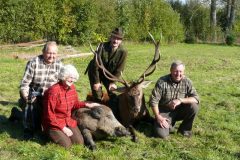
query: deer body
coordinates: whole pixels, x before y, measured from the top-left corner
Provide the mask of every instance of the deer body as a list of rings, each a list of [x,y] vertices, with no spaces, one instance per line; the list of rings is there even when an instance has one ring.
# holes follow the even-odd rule
[[[150,115],[148,110],[145,104],[145,98],[143,92],[143,88],[147,87],[150,82],[151,81],[145,81],[139,84],[132,84],[134,87],[129,88],[124,91],[118,97],[118,105],[119,117],[119,121],[126,127],[130,126],[135,124],[141,120],[146,119],[150,119]]]

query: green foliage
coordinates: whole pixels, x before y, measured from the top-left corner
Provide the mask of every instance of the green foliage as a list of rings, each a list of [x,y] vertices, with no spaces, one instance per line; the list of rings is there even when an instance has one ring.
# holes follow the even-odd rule
[[[185,32],[185,42],[190,43],[215,41],[222,42],[224,41],[224,35],[226,34],[228,22],[227,21],[227,16],[226,12],[225,3],[221,5],[217,6],[217,23],[213,30],[210,27],[210,6],[208,2],[207,1],[191,0],[185,2],[187,3],[183,3],[179,0],[169,0],[169,2],[174,10],[176,11],[180,14],[181,22],[183,23]],[[236,20],[233,28],[234,30],[236,25],[237,27],[237,17],[236,15]],[[214,40],[212,38],[214,35]]]
[[[186,43],[192,44],[196,43],[195,36],[193,34],[189,34],[187,35],[186,36],[186,37],[184,41]]]
[[[141,1],[132,0],[130,4],[129,9],[130,10],[129,14],[131,15],[129,19],[130,26],[126,27],[128,32],[127,33],[129,38],[130,36],[132,40],[140,40],[144,41],[148,39],[147,34],[146,34],[148,31],[152,33],[155,37],[162,37],[162,41],[168,42],[177,42],[182,40],[183,36],[183,26],[181,25],[179,15],[175,12],[172,9],[170,5],[163,1],[155,0],[139,0]]]
[[[233,45],[235,41],[236,38],[235,37],[233,34],[230,34],[226,36],[225,40],[227,45]]]
[[[15,43],[18,42],[22,42],[40,39],[42,38],[46,38],[51,35],[52,30],[54,30],[56,16],[55,11],[54,0],[45,1],[43,4],[41,0],[28,1],[30,0],[16,0],[18,1],[10,0],[0,0],[0,39],[4,42],[11,42]]]
[[[45,38],[49,40],[55,40],[63,44],[81,45],[90,41],[93,42],[99,42],[99,35],[101,35],[101,40],[109,38],[109,33],[116,27],[121,26],[125,31],[125,39],[137,41],[144,41],[148,38],[146,33],[149,31],[157,36],[162,35],[163,39],[161,40],[168,42],[177,42],[183,40],[183,28],[179,20],[179,16],[164,0],[131,0],[127,1],[111,0],[60,0],[51,0],[47,1],[37,0],[0,0],[0,42],[5,43],[15,43],[36,40]]]

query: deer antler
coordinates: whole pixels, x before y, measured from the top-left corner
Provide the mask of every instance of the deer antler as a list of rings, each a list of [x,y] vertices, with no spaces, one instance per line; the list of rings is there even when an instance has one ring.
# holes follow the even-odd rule
[[[123,78],[121,79],[117,77],[108,71],[104,66],[101,58],[99,54],[100,53],[101,53],[103,47],[104,46],[100,44],[100,46],[99,45],[97,49],[98,51],[100,47],[100,51],[99,53],[98,53],[94,51],[91,44],[90,45],[91,51],[93,52],[95,56],[95,60],[97,65],[100,69],[102,69],[104,76],[108,79],[112,81],[116,81],[121,83],[127,87],[129,87],[129,85]],[[121,75],[122,77],[122,73],[121,71]]]
[[[150,75],[155,71],[156,67],[156,63],[160,60],[160,56],[159,47],[160,41],[156,42],[154,38],[150,32],[148,32],[148,33],[153,41],[153,42],[155,46],[155,54],[153,59],[151,63],[145,71],[139,78],[137,82],[138,83],[140,83],[144,81],[145,77],[149,76]]]

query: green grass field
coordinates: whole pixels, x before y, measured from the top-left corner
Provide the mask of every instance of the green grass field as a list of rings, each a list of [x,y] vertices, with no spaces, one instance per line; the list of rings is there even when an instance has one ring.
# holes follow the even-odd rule
[[[23,59],[15,59],[12,55],[28,55],[40,53],[41,48],[28,49],[24,48],[2,48],[0,51],[0,142],[0,160],[24,159],[35,160],[41,159],[45,160],[50,159],[62,160],[77,159],[98,159],[102,160],[109,159],[139,159],[143,160],[148,159],[169,159],[175,160],[182,159],[223,160],[240,159],[240,84],[240,64],[240,48],[236,46],[232,47],[217,45],[195,44],[197,45],[177,44],[178,45],[161,46],[161,59],[157,66],[157,70],[150,76],[146,79],[153,81],[149,87],[144,90],[147,102],[156,81],[159,77],[169,73],[169,67],[172,61],[178,59],[182,60],[186,65],[186,74],[193,82],[201,98],[201,108],[193,127],[194,136],[189,139],[173,133],[168,140],[164,140],[152,137],[152,126],[142,122],[138,127],[139,143],[132,142],[129,137],[118,138],[110,137],[107,140],[97,141],[97,150],[93,152],[83,146],[73,146],[69,151],[50,142],[43,141],[37,136],[31,141],[23,141],[21,123],[10,123],[7,119],[10,113],[12,107],[17,105],[19,84],[23,74],[27,60]],[[137,44],[129,43],[125,45],[128,48],[129,54],[124,74],[125,79],[129,81],[137,79],[143,72],[152,60],[154,53],[154,47],[150,44]],[[80,79],[76,84],[80,99],[84,100],[85,96],[90,90],[87,76],[83,74],[88,63],[91,57],[64,59],[65,64],[71,63],[75,65],[80,73]],[[90,51],[87,47],[81,47],[76,49],[86,52]],[[64,52],[61,45],[60,53]]]

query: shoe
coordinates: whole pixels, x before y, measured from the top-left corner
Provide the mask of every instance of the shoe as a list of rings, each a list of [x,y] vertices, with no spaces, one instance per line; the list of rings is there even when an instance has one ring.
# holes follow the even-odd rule
[[[23,136],[24,140],[28,141],[27,140],[33,139],[34,135],[34,132],[31,130],[27,128],[25,128],[24,131],[24,138]]]
[[[192,132],[190,131],[179,131],[177,132],[181,134],[185,137],[190,138],[192,136]]]

